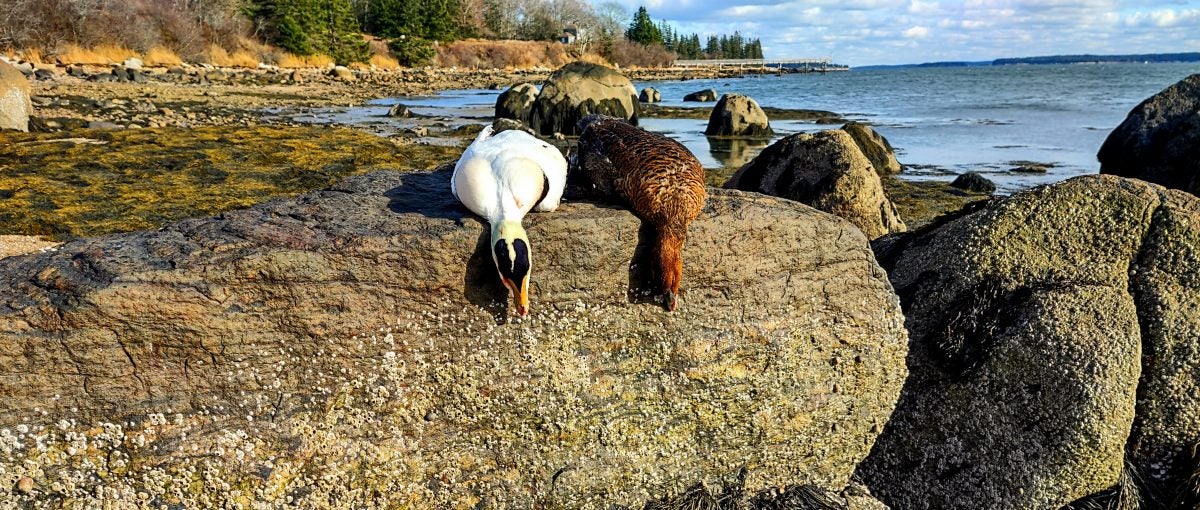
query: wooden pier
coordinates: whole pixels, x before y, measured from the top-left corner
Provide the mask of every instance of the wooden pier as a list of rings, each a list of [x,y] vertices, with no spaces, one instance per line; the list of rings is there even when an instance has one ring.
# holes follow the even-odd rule
[[[675,60],[672,66],[685,68],[714,67],[721,69],[729,67],[741,69],[771,72],[817,72],[844,71],[850,68],[839,66],[832,66],[832,58],[770,59],[720,59],[698,60]]]

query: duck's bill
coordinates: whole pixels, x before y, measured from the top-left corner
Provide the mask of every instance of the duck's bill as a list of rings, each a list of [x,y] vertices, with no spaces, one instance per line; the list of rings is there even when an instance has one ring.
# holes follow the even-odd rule
[[[524,317],[528,315],[529,311],[529,302],[528,293],[525,285],[518,285],[511,280],[504,279],[504,283],[512,293],[513,303],[519,316]]]

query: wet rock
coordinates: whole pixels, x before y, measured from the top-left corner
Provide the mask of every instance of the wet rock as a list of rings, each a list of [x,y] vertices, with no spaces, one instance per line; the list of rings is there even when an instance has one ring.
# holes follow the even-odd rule
[[[661,93],[656,89],[652,87],[646,87],[641,92],[639,96],[639,101],[645,103],[656,103],[661,102]]]
[[[1168,508],[1197,464],[1187,450],[1200,439],[1200,359],[1195,328],[1200,314],[1200,198],[1139,181],[1108,176],[1087,176],[1017,194],[877,248],[877,253],[903,302],[912,342],[909,363],[911,373],[895,413],[858,473],[877,496],[894,508],[1057,508],[1118,484],[1129,465],[1146,508]]]
[[[884,191],[879,176],[848,133],[839,129],[814,133],[799,133],[783,138],[765,149],[753,160],[742,167],[725,183],[724,188],[754,191],[798,201],[845,218],[862,230],[868,238],[874,239],[890,232],[904,232],[905,226]]]
[[[1137,178],[1200,195],[1200,117],[1196,113],[1200,108],[1200,74],[1194,74],[1174,84],[1136,106],[1121,124],[1111,132],[1098,152],[1101,173]]]
[[[1010,172],[1018,173],[1039,174],[1044,174],[1048,172],[1048,170],[1054,166],[1053,164],[1048,164],[1032,162],[1023,162],[1015,167],[1009,169]]]
[[[737,94],[724,94],[711,112],[705,134],[709,136],[728,136],[769,137],[773,134],[767,116],[760,106],[750,97]]]
[[[886,138],[881,135],[868,125],[856,122],[850,122],[843,125],[841,129],[849,133],[879,175],[887,175],[900,173],[902,168],[896,158],[894,150]]]
[[[521,122],[507,118],[497,118],[492,124],[493,130],[497,133],[502,131],[514,129],[524,131],[531,134],[535,134],[531,128]]]
[[[636,125],[640,110],[636,91],[629,79],[614,69],[600,65],[578,61],[566,65],[556,71],[548,78],[531,109],[529,124],[538,133],[545,135],[560,133],[567,135],[576,135],[576,123],[587,114],[597,113],[625,119]]]
[[[389,117],[400,118],[412,118],[414,115],[410,108],[400,102],[390,107],[386,115]]]
[[[89,129],[98,129],[105,130],[120,129],[124,129],[125,127],[121,125],[111,122],[105,121],[88,121],[86,127]]]
[[[26,77],[12,66],[0,60],[0,130],[11,129],[21,131],[29,131],[29,118],[33,113],[33,108],[31,100],[30,85]]]
[[[0,259],[0,373],[21,375],[0,379],[0,426],[52,424],[68,416],[87,431],[97,422],[147,423],[151,436],[129,429],[119,447],[128,470],[76,476],[80,498],[93,498],[98,484],[119,498],[122,486],[153,499],[203,468],[205,480],[182,497],[219,499],[233,486],[243,494],[270,494],[299,506],[344,507],[364,496],[345,489],[378,486],[371,500],[382,506],[410,503],[439,508],[483,504],[489,507],[632,508],[746,466],[745,487],[750,493],[785,484],[844,487],[890,412],[905,377],[906,336],[897,300],[861,233],[843,220],[784,199],[713,189],[703,214],[690,226],[681,309],[672,315],[641,299],[648,253],[639,219],[623,209],[577,201],[525,219],[533,254],[533,316],[507,323],[509,299],[494,270],[486,225],[457,204],[449,192],[449,170],[427,174],[375,173],[350,179],[330,189],[142,232],[76,240],[51,253]],[[79,456],[47,458],[41,469],[54,473],[83,464]],[[23,454],[0,458],[0,466],[21,466]],[[267,459],[281,477],[258,474]],[[103,460],[105,443],[89,442]]]
[[[995,184],[990,180],[976,172],[967,172],[958,176],[955,180],[951,182],[951,186],[970,191],[984,193],[994,193],[996,189]]]
[[[535,85],[528,83],[518,83],[499,95],[495,105],[495,117],[511,119],[523,122],[527,122],[530,118],[532,107],[538,95],[538,90]]]
[[[111,72],[106,73],[99,73],[88,76],[87,80],[93,82],[120,82],[119,78]]]
[[[688,102],[709,102],[716,101],[718,97],[716,89],[705,89],[697,92],[690,93],[684,96],[683,101]]]

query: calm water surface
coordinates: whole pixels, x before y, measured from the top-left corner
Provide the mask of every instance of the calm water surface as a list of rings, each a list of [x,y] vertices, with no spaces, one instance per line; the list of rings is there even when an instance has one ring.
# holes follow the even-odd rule
[[[634,82],[638,89],[649,85],[661,90],[665,105],[702,106],[681,101],[684,94],[707,88],[750,95],[763,106],[831,110],[849,119],[869,122],[892,143],[909,179],[949,179],[970,170],[986,173],[1005,193],[1098,170],[1095,153],[1107,135],[1139,102],[1192,73],[1200,73],[1200,63],[1180,64],[1138,64],[1056,65],[858,70],[846,72],[659,82]],[[347,123],[388,123],[378,117],[389,105],[402,101],[419,114],[453,117],[479,117],[481,123],[489,120],[498,91],[449,91],[434,97],[391,98],[374,101],[366,107],[325,114],[329,120]],[[758,153],[768,142],[711,140],[702,135],[707,120],[643,119],[641,126],[679,139],[708,167],[740,165]],[[797,121],[773,121],[772,126],[779,135],[837,127]],[[1045,175],[1016,174],[1008,171],[1024,160],[1055,165]]]

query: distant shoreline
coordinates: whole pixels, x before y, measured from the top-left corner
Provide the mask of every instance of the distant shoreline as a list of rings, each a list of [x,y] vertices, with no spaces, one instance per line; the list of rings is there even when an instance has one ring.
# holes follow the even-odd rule
[[[1085,64],[1120,63],[1179,63],[1200,62],[1200,52],[1178,53],[1135,54],[1117,55],[1094,55],[1090,54],[1074,55],[1062,55],[1004,58],[981,61],[947,61],[910,64],[857,66],[852,68],[859,70],[925,67],[985,67],[1007,65]]]

